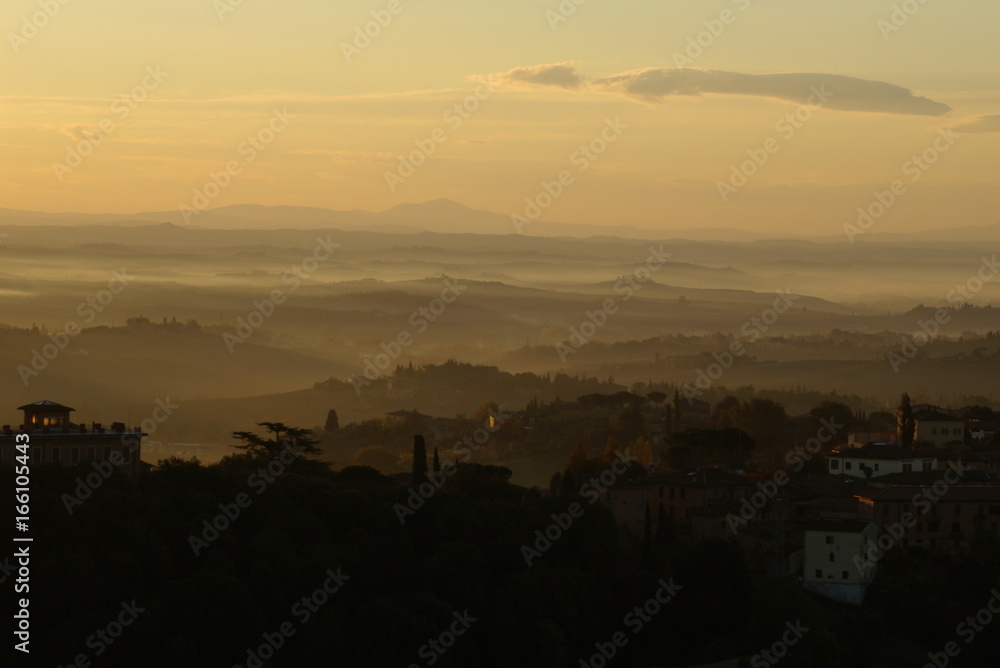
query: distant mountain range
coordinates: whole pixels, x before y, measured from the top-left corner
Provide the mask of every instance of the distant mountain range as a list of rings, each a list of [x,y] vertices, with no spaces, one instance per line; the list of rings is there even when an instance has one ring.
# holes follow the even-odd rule
[[[449,199],[439,199],[420,203],[402,204],[381,212],[358,210],[343,211],[323,208],[294,206],[233,205],[205,210],[185,221],[183,214],[177,210],[128,214],[47,213],[0,208],[0,225],[103,225],[142,226],[154,223],[169,223],[200,229],[238,230],[243,229],[332,229],[400,234],[435,233],[501,235],[518,233],[509,215],[474,209]],[[664,229],[641,228],[630,225],[592,225],[544,221],[535,221],[520,230],[527,236],[587,238],[610,237],[629,239],[684,239],[696,241],[714,241],[747,242],[782,239],[797,239],[825,242],[846,241],[846,236],[813,236],[793,233],[778,234],[723,227]],[[944,241],[967,242],[1000,241],[1000,223],[988,226],[971,226],[900,233],[871,232],[860,237],[858,242],[899,241]]]

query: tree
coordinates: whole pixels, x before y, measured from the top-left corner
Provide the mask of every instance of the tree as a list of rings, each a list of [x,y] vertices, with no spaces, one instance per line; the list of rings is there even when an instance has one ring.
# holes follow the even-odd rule
[[[752,437],[760,450],[767,452],[777,451],[789,447],[788,428],[788,419],[783,406],[775,401],[768,399],[754,398],[749,401],[741,403],[734,411],[733,421],[736,428],[741,429]]]
[[[901,397],[901,402],[896,411],[897,421],[897,441],[903,447],[908,447],[912,445],[914,438],[916,425],[913,417],[910,397],[907,393],[903,393]]]
[[[648,555],[652,552],[653,542],[652,515],[652,511],[648,500],[645,507],[645,515],[643,529],[642,550],[644,555]]]
[[[414,436],[413,454],[412,475],[412,482],[417,485],[426,478],[427,472],[427,457],[425,441],[423,435],[418,434]]]
[[[324,429],[325,433],[330,433],[339,430],[339,419],[336,410],[331,408],[328,413]]]
[[[433,454],[433,472],[438,474],[441,470],[441,466],[439,457],[438,448],[435,446]]]
[[[238,431],[232,432],[233,438],[243,442],[233,447],[244,451],[251,456],[264,458],[275,459],[286,449],[291,449],[299,455],[309,455],[322,454],[321,450],[317,446],[318,442],[310,437],[312,430],[290,427],[280,422],[259,422],[257,426],[264,427],[271,438],[266,438],[252,432],[244,431]]]

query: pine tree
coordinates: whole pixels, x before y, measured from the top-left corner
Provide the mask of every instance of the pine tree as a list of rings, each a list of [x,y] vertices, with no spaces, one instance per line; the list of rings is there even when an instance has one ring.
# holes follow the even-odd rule
[[[916,425],[913,417],[910,396],[903,392],[900,405],[897,409],[897,440],[900,446],[905,447],[912,445],[914,438]]]
[[[425,441],[423,436],[418,434],[414,436],[412,475],[412,480],[414,484],[420,484],[426,478],[427,472],[427,458]]]
[[[328,433],[336,431],[339,429],[339,419],[336,410],[331,408],[328,413],[324,429],[324,431]]]
[[[436,446],[433,453],[433,473],[440,473],[441,467],[439,456],[438,449]]]

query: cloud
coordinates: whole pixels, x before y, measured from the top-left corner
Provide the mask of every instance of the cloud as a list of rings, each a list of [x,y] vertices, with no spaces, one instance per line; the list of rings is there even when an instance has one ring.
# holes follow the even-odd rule
[[[64,126],[59,129],[59,133],[64,135],[75,141],[87,139],[99,134],[97,126],[80,124],[82,125],[70,125]]]
[[[570,62],[559,63],[515,68],[503,73],[488,76],[495,84],[511,86],[533,85],[540,86],[555,86],[567,89],[574,89],[579,87],[586,81],[576,72],[574,63]]]
[[[833,74],[807,73],[750,74],[695,68],[644,68],[594,80],[590,82],[576,72],[575,65],[570,62],[518,68],[493,76],[500,83],[512,86],[555,86],[566,89],[586,87],[591,90],[614,93],[651,103],[662,102],[666,97],[717,94],[761,97],[797,104],[817,101],[817,92],[822,91],[827,100],[822,105],[836,110],[934,116],[940,116],[952,110],[948,105],[915,95],[909,89],[889,83]]]
[[[991,133],[1000,132],[1000,114],[989,114],[969,118],[964,120],[954,127],[955,131],[974,133]]]

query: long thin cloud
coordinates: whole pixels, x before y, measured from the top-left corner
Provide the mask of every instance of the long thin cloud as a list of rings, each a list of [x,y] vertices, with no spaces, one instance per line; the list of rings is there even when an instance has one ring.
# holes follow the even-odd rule
[[[763,97],[794,104],[816,101],[817,91],[822,91],[827,98],[823,106],[839,110],[914,115],[939,116],[951,112],[951,106],[914,94],[911,90],[889,83],[827,73],[798,73],[752,74],[693,68],[644,68],[594,80],[589,82],[577,72],[572,62],[516,68],[490,77],[505,86],[556,87],[567,89],[583,88],[619,94],[651,103],[661,102],[668,97],[716,94]]]
[[[1000,132],[1000,114],[988,114],[980,116],[969,118],[956,125],[954,129],[959,132],[980,133],[995,133]]]

